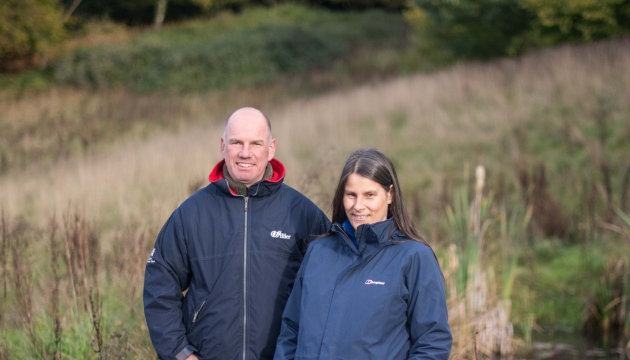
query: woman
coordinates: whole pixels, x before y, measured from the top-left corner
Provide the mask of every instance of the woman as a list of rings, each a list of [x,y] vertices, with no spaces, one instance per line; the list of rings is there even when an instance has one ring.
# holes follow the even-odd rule
[[[295,359],[299,360],[312,359],[382,360],[389,359],[448,359],[452,341],[448,320],[443,277],[434,253],[418,233],[404,206],[396,173],[390,160],[377,150],[357,150],[348,159],[342,172],[333,200],[332,228],[326,235],[310,244],[283,314],[281,333],[278,339],[274,360]]]

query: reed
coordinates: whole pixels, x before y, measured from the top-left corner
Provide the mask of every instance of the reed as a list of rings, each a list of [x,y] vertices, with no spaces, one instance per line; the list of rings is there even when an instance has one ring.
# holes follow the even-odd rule
[[[2,243],[0,245],[0,272],[1,270],[0,278],[2,282],[2,296],[0,304],[0,323],[2,326],[3,337],[2,346],[0,349],[0,359],[5,360],[9,359],[8,348],[7,326],[6,315],[9,308],[7,283],[8,279],[7,266],[8,232],[4,209],[0,209],[0,230]]]
[[[454,242],[450,247],[445,273],[447,282],[450,322],[454,334],[455,344],[454,358],[470,358],[479,354],[486,356],[500,356],[504,358],[511,358],[514,352],[513,343],[514,331],[510,316],[511,306],[510,298],[500,298],[497,294],[497,282],[493,266],[488,264],[487,259],[488,254],[485,236],[488,228],[493,220],[490,215],[492,196],[484,195],[485,177],[485,167],[478,166],[475,172],[476,178],[474,198],[469,199],[464,184],[456,194],[453,207],[447,206],[446,213],[450,224],[453,229],[452,233]]]
[[[49,228],[50,250],[51,259],[50,259],[53,278],[53,282],[51,294],[50,312],[50,316],[54,323],[52,347],[53,359],[58,360],[62,359],[62,348],[61,350],[63,332],[63,328],[61,320],[60,307],[60,295],[61,277],[59,264],[59,260],[62,252],[61,245],[57,238],[58,225],[55,217],[51,217]]]

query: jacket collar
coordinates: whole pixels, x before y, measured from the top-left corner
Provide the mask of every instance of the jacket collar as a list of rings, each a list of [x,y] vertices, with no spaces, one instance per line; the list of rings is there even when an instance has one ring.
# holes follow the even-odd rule
[[[390,240],[390,234],[392,239],[398,239],[402,237],[402,235],[395,225],[392,217],[383,221],[371,224],[360,225],[355,232],[355,236],[359,253],[361,253],[365,248],[367,244],[373,244],[379,247],[393,244]],[[335,223],[332,227],[331,231],[339,235],[346,240],[347,245],[353,244],[349,237],[343,229],[342,223]]]
[[[279,189],[283,182],[285,174],[285,167],[281,162],[273,158],[269,163],[272,167],[273,172],[271,178],[261,180],[253,184],[248,188],[245,196],[263,197],[273,193]],[[228,183],[223,173],[223,167],[226,160],[222,160],[218,163],[217,163],[209,175],[208,179],[212,184],[228,195],[239,196],[235,190],[229,187]]]

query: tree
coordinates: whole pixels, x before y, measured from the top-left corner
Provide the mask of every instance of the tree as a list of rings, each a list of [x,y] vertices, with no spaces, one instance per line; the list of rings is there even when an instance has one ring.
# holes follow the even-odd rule
[[[154,29],[158,30],[161,29],[166,14],[167,0],[157,0],[156,3],[155,8],[156,6],[154,24]]]

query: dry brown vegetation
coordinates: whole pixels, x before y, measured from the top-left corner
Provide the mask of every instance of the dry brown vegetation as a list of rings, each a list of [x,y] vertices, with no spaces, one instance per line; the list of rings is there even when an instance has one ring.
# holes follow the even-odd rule
[[[408,202],[429,240],[444,258],[446,282],[455,288],[456,272],[447,269],[462,257],[446,249],[459,242],[443,216],[456,185],[472,186],[471,172],[460,171],[467,164],[484,164],[488,173],[487,187],[504,203],[507,199],[533,209],[533,221],[528,233],[564,237],[573,231],[584,239],[615,219],[607,214],[612,207],[625,208],[628,184],[623,175],[629,167],[627,141],[611,145],[593,132],[608,133],[615,130],[614,138],[630,139],[630,40],[622,39],[576,47],[568,46],[485,64],[463,64],[432,74],[413,76],[282,104],[261,95],[236,100],[212,95],[155,95],[129,99],[124,91],[81,93],[67,89],[31,98],[1,102],[4,129],[23,121],[49,129],[39,138],[24,137],[25,147],[45,147],[52,141],[62,146],[82,146],[65,144],[62,119],[84,123],[87,141],[92,128],[123,125],[131,133],[94,149],[48,166],[36,162],[0,177],[0,202],[5,214],[3,219],[2,278],[4,285],[1,318],[5,335],[25,326],[35,353],[53,356],[72,347],[55,336],[77,339],[76,331],[92,332],[93,344],[77,354],[142,358],[152,353],[141,310],[142,271],[156,231],[175,207],[194,189],[205,183],[208,172],[220,158],[219,141],[228,107],[256,104],[273,120],[273,133],[279,145],[276,157],[287,165],[286,182],[307,194],[322,208],[329,211],[330,195],[345,157],[358,147],[376,147],[393,158]],[[470,280],[485,302],[476,307],[468,303],[474,290],[458,297],[451,291],[450,309],[458,337],[454,353],[465,359],[477,350],[488,355],[496,353],[512,354],[514,347],[483,331],[492,323],[509,332],[510,303],[499,295],[502,285],[491,269],[480,269],[483,280]],[[498,253],[497,232],[488,231],[479,263],[491,264],[490,258]],[[538,138],[547,136],[570,150],[550,155],[537,152]],[[558,166],[569,166],[575,175],[560,181]],[[0,357],[25,340],[0,344]],[[173,122],[166,130],[154,131],[152,121]],[[580,154],[579,162],[561,162],[572,151]],[[40,260],[25,268],[25,259],[38,255]],[[65,214],[60,222],[50,219],[56,214]],[[591,210],[570,212],[572,207]]]

